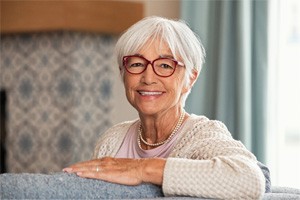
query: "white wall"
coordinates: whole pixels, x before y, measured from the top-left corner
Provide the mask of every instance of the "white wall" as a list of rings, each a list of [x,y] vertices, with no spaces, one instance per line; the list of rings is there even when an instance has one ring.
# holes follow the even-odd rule
[[[127,0],[129,1],[133,1],[140,2],[144,3],[145,12],[144,15],[147,16],[155,15],[169,18],[173,18],[175,19],[179,18],[180,6],[180,0]]]
[[[165,0],[167,1],[159,0],[152,0],[154,1],[146,0],[140,0],[143,1],[145,4],[145,16],[149,16],[154,15],[162,16],[164,17],[177,19],[179,18],[180,2],[179,0]]]

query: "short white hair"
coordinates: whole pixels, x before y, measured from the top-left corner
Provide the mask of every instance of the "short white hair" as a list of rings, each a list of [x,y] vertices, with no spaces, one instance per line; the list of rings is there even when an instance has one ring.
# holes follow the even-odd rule
[[[122,61],[123,56],[136,54],[140,50],[144,47],[148,41],[160,40],[162,42],[166,43],[170,49],[173,56],[176,60],[179,60],[184,63],[186,69],[185,78],[185,84],[188,85],[190,79],[193,75],[193,70],[197,71],[199,75],[203,64],[205,56],[205,51],[201,42],[199,38],[189,27],[185,21],[179,20],[173,20],[155,16],[150,16],[152,17],[147,17],[139,21],[133,25],[125,32],[121,36],[117,42],[115,49],[118,64],[120,68],[122,77],[124,76],[124,69]],[[183,98],[183,106],[189,93],[189,91]]]

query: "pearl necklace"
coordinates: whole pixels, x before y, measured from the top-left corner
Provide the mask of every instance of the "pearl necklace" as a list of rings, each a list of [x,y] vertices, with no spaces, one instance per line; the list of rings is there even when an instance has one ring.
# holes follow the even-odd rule
[[[141,141],[148,146],[155,147],[159,146],[166,143],[170,141],[175,134],[176,134],[178,130],[181,126],[183,122],[185,116],[185,112],[184,110],[181,114],[179,119],[175,127],[170,135],[166,140],[156,143],[152,144],[147,142],[142,136],[142,127],[141,123],[140,123],[138,131],[138,146],[142,149],[141,145]]]

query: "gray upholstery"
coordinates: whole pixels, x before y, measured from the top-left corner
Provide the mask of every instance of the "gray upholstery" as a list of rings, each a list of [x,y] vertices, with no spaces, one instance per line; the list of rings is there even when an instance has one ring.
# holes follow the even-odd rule
[[[116,184],[114,184],[98,180],[80,178],[73,174],[61,173],[55,173],[50,175],[40,174],[4,174],[0,175],[1,193],[1,199],[73,199],[120,199],[125,198],[129,199],[138,198],[148,198],[161,197],[162,193],[161,188],[155,185],[145,184],[138,186],[127,186]]]
[[[142,184],[138,186],[127,186],[105,182],[100,180],[86,179],[78,177],[76,175],[64,173],[54,173],[49,175],[43,174],[0,174],[0,199],[94,199],[92,198],[101,199],[145,199],[149,198],[166,199],[191,199],[188,197],[164,197],[160,187],[150,184]],[[272,187],[272,192],[265,194],[263,199],[269,200],[270,199],[289,199],[300,200],[300,190],[298,189],[283,187]],[[200,197],[195,199],[201,199]]]

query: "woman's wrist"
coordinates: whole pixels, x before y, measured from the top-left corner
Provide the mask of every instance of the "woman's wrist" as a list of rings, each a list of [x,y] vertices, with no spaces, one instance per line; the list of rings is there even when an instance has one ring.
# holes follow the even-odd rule
[[[163,176],[164,168],[166,163],[166,159],[158,158],[149,158],[145,159],[141,159],[139,160],[140,164],[140,173],[142,181],[158,185],[162,185],[163,180]]]

